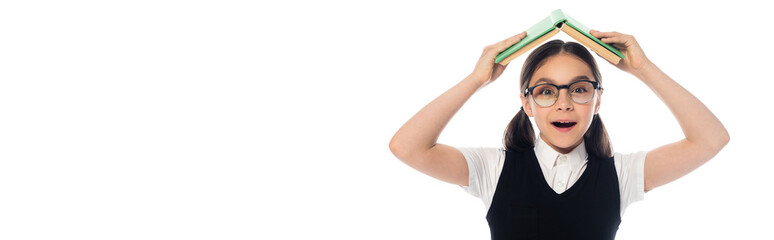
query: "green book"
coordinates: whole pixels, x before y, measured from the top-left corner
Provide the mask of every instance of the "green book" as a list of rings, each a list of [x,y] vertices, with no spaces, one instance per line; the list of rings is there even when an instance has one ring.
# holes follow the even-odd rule
[[[612,46],[603,42],[589,33],[590,29],[571,17],[563,13],[560,8],[553,11],[550,15],[528,29],[526,37],[497,55],[495,62],[505,65],[520,55],[546,41],[560,30],[563,31],[579,42],[592,50],[607,60],[615,64],[625,57],[619,50]]]

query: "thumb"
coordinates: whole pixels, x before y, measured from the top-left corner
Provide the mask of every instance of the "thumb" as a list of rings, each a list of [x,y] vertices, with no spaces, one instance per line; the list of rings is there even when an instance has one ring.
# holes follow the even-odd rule
[[[495,80],[503,73],[507,66],[507,64],[505,65],[495,64],[491,75],[491,81],[493,81]]]

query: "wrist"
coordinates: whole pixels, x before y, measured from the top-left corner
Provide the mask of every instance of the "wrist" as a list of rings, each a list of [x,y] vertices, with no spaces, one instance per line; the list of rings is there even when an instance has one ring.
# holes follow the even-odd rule
[[[489,80],[479,77],[478,77],[474,74],[470,74],[464,79],[462,80],[472,82],[476,84],[480,87],[482,87],[487,84],[485,83]]]
[[[648,60],[642,67],[631,72],[631,74],[635,76],[640,79],[644,79],[645,78],[653,72],[658,70],[657,66],[650,61]]]
[[[487,85],[488,85],[488,81],[486,80],[482,80],[479,78],[474,77],[473,75],[469,75],[469,76],[462,80],[462,83],[469,86],[476,88],[476,91],[480,90],[482,88]]]

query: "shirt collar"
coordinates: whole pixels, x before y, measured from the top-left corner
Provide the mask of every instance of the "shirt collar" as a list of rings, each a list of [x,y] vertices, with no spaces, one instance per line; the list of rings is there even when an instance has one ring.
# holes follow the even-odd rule
[[[548,169],[550,169],[557,165],[557,162],[560,157],[564,156],[567,158],[570,168],[571,169],[575,169],[587,160],[588,156],[585,146],[585,142],[581,142],[577,147],[570,152],[566,154],[562,154],[558,152],[546,143],[543,139],[538,136],[536,142],[535,148],[534,148],[536,156],[541,164]]]

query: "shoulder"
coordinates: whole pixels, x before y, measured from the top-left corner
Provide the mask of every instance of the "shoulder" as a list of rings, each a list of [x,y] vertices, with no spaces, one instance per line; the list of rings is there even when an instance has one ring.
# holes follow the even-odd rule
[[[637,152],[625,153],[615,152],[613,158],[614,162],[616,166],[616,169],[620,171],[624,168],[629,167],[633,167],[640,164],[644,162],[647,152],[645,151],[639,151]]]
[[[500,147],[458,147],[458,149],[463,155],[468,165],[469,169],[473,175],[473,170],[479,173],[476,175],[486,175],[495,172],[502,167],[505,159],[505,149]]]
[[[647,153],[647,151],[637,151],[639,152],[623,153],[619,152],[615,152],[613,158],[617,161],[632,161],[640,158],[644,159],[644,158]]]
[[[489,204],[495,188],[497,180],[503,165],[505,153],[504,148],[486,147],[460,147],[456,148],[464,155],[468,166],[469,176],[469,182],[468,186],[460,186],[474,196],[479,197],[483,200],[485,204]]]
[[[645,151],[637,151],[639,152],[625,153],[620,153],[616,152],[614,155],[614,162],[619,181],[619,188],[621,200],[621,215],[625,211],[626,207],[632,203],[644,199],[644,163],[647,152]]]
[[[465,156],[466,160],[495,161],[505,156],[505,149],[501,147],[458,147],[457,149]]]

